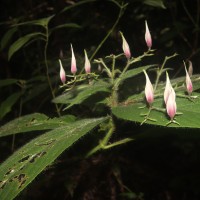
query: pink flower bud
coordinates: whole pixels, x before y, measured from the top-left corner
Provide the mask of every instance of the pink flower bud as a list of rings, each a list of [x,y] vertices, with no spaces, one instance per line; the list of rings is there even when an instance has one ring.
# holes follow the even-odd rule
[[[175,115],[176,115],[176,110],[177,108],[175,98],[175,93],[173,88],[171,88],[171,91],[168,97],[167,104],[166,102],[166,107],[167,113],[171,120],[173,120]]]
[[[172,87],[169,77],[167,71],[166,74],[166,84],[164,92],[164,100],[166,105],[170,94],[171,94],[171,92],[174,97],[175,99],[175,93]]]
[[[89,60],[87,54],[86,50],[84,50],[85,56],[85,66],[84,64],[85,71],[86,73],[90,73],[91,71],[91,65]]]
[[[129,46],[126,40],[121,32],[120,32],[122,39],[122,48],[125,55],[127,59],[130,59],[131,58],[131,54]]]
[[[71,51],[72,55],[71,60],[71,73],[74,74],[77,72],[76,61],[75,56],[73,50],[72,43],[71,46]]]
[[[186,77],[186,88],[189,95],[192,93],[193,89],[192,81],[191,80],[188,72],[186,67],[185,65]]]
[[[63,84],[65,84],[66,80],[66,76],[65,71],[63,67],[60,59],[59,58],[60,70],[60,78]]]
[[[146,99],[149,104],[152,104],[154,100],[154,92],[153,87],[147,74],[145,70],[142,71],[144,72],[146,79],[145,94]]]
[[[147,45],[149,49],[150,50],[152,46],[152,40],[150,32],[148,26],[146,19],[145,22],[145,29],[146,27],[145,36],[145,40]]]

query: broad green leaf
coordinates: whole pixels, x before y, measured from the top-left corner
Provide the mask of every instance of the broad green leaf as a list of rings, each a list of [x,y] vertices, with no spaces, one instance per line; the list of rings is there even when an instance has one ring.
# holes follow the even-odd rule
[[[11,111],[13,106],[17,101],[20,97],[21,96],[21,92],[17,92],[9,96],[6,100],[1,103],[0,108],[0,120],[7,114]]]
[[[66,109],[67,109],[74,105],[82,103],[85,100],[95,94],[99,92],[107,92],[109,93],[110,91],[109,86],[110,88],[110,84],[103,82],[98,83],[93,85],[81,85],[78,89],[77,87],[78,91],[76,89],[72,91],[68,91],[68,92],[63,94],[63,95],[56,97],[53,101],[54,103],[69,104]]]
[[[8,53],[8,60],[10,60],[14,53],[18,51],[22,47],[26,44],[32,39],[38,38],[38,39],[40,38],[41,39],[42,34],[39,32],[34,32],[36,33],[31,33],[19,38],[19,39],[14,42],[10,47]]]
[[[85,119],[77,121],[73,123],[68,124],[48,132],[36,138],[30,142],[25,145],[8,158],[5,162],[1,164],[0,173],[0,194],[1,200],[11,200],[15,198],[25,187],[33,181],[38,174],[39,174],[58,157],[61,153],[67,149],[72,145],[79,139],[101,123],[105,121],[108,118],[103,118],[89,119]]]
[[[67,115],[59,118],[50,118],[47,116],[43,114],[38,113],[34,113],[32,114],[26,115],[18,118],[14,120],[9,122],[6,124],[0,127],[0,137],[6,136],[18,133],[22,133],[26,132],[42,130],[48,130],[57,128],[63,126],[67,124],[75,121],[75,117],[71,115]]]
[[[1,44],[0,45],[2,47],[0,47],[2,51],[5,47],[7,47],[9,43],[10,42],[12,37],[16,32],[18,30],[17,27],[13,27],[15,28],[11,28],[6,32],[1,40]]]
[[[19,23],[12,26],[30,25],[37,25],[45,27],[47,27],[49,22],[55,15],[51,15],[51,16],[44,18],[30,21]]]
[[[181,125],[178,125],[174,123],[169,124],[168,127],[186,128],[200,128],[200,97],[199,93],[195,93],[192,95],[197,95],[198,97],[199,98],[193,100],[194,102],[186,98],[181,98],[178,93],[176,98],[177,108],[177,113],[183,113],[181,114],[177,114],[175,118],[175,120]],[[145,101],[134,103],[134,100],[133,102],[123,105],[115,107],[112,108],[112,113],[117,117],[121,119],[142,123],[145,117],[140,115],[144,114],[148,112],[148,110],[146,106]],[[152,110],[149,116],[152,119],[157,121],[148,120],[144,123],[154,125],[165,126],[169,122],[169,118],[164,110],[163,111]],[[163,98],[157,98],[153,104],[153,106],[160,109],[164,109]],[[145,108],[140,108],[143,107]]]
[[[166,9],[165,4],[164,6],[163,0],[144,0],[144,4],[151,5],[149,6],[157,7],[161,8]]]

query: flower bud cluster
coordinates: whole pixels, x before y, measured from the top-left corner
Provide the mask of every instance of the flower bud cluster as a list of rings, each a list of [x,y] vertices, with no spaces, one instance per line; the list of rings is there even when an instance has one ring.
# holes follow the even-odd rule
[[[77,70],[77,68],[75,55],[74,53],[72,43],[71,45],[71,72],[75,77]],[[84,67],[86,74],[92,73],[91,72],[91,65],[89,60],[87,54],[86,50],[84,50],[85,58],[85,62]],[[60,68],[60,79],[63,84],[65,84],[66,80],[66,74],[64,68],[63,68],[61,60],[59,60]]]

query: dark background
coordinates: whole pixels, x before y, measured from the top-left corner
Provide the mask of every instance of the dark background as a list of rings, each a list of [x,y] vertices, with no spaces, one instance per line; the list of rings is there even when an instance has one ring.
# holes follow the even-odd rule
[[[170,200],[200,200],[200,140],[198,130],[176,129],[163,129],[145,125],[141,127],[139,124],[127,123],[116,119],[117,128],[115,138],[121,138],[120,134],[132,135],[136,141],[106,151],[100,152],[88,159],[83,158],[96,142],[95,136],[89,135],[77,143],[68,151],[61,156],[29,185],[17,199],[26,199],[33,200],[38,199],[101,200],[105,199]],[[166,55],[171,55],[176,52],[180,55],[170,63],[170,67],[174,69],[172,76],[178,76],[183,73],[182,60],[192,60],[195,74],[200,72],[199,47],[199,32],[200,0],[164,0],[165,9],[152,1],[127,0],[128,6],[123,16],[110,36],[96,55],[95,58],[121,52],[121,39],[119,35],[119,31],[123,32],[130,46],[132,54],[135,57],[146,51],[146,45],[144,39],[144,21],[147,20],[153,41],[153,48],[157,49],[154,63],[161,63]],[[113,25],[119,12],[119,8],[113,2],[101,0],[85,4],[60,14],[61,9],[77,1],[52,0],[48,1],[26,0],[17,1],[13,0],[0,0],[0,40],[16,21],[23,22],[41,18],[56,14],[48,26],[52,27],[64,23],[77,23],[82,28],[67,28],[56,31],[51,35],[48,50],[48,58],[50,69],[50,74],[55,88],[59,86],[59,67],[57,62],[61,48],[68,65],[70,58],[70,43],[72,43],[78,59],[83,59],[83,49],[87,49],[90,55],[106,35]],[[43,52],[44,45],[41,41],[30,44],[19,51],[8,62],[8,50],[10,45],[22,35],[35,31],[37,28],[29,26],[19,28],[10,41],[0,52],[0,80],[12,78],[26,80],[25,89],[15,85],[1,87],[0,103],[15,91],[23,91],[23,102],[17,101],[13,106],[11,111],[0,121],[1,125],[19,116],[35,112],[40,112],[52,116],[56,115],[54,106],[51,102],[51,94],[46,83]],[[1,152],[0,159],[2,163],[11,153],[12,137],[1,138],[0,145]],[[24,144],[36,135],[34,134],[16,136],[15,150]],[[75,107],[71,112],[82,115]],[[41,76],[39,80],[34,78]],[[155,3],[150,5],[149,1]],[[31,94],[31,98],[26,98]]]

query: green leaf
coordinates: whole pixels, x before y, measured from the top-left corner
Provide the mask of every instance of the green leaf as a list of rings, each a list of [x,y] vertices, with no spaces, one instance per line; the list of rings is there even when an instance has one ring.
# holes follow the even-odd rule
[[[9,43],[10,42],[12,37],[16,32],[18,30],[15,26],[14,28],[9,29],[4,35],[2,39],[1,38],[1,42],[0,47],[2,51],[5,47],[7,47]]]
[[[58,128],[48,132],[36,138],[18,150],[3,163],[1,164],[0,177],[0,194],[1,200],[11,200],[15,198],[26,186],[34,180],[36,176],[40,173],[58,157],[61,153],[67,149],[72,145],[80,138],[85,135],[94,128],[107,119],[107,118],[88,119],[80,120]]]
[[[178,125],[174,123],[172,123],[168,125],[169,127],[186,128],[200,128],[200,98],[198,97],[199,98],[193,100],[194,102],[186,98],[181,98],[178,93],[177,96],[176,100],[177,106],[177,113],[183,113],[179,115],[177,114],[175,118],[175,120],[181,125]],[[142,102],[135,103],[133,102],[132,104],[114,107],[112,109],[112,113],[117,117],[121,119],[142,123],[145,117],[140,115],[147,113],[149,111],[144,101]],[[148,120],[144,123],[154,125],[165,126],[169,122],[169,118],[166,113],[166,111],[161,112],[163,111],[152,110],[149,116],[152,119],[157,121],[154,121]],[[163,98],[157,98],[153,104],[153,106],[160,109],[164,109],[163,102]],[[195,93],[192,95],[196,95],[199,96],[199,93]],[[145,107],[143,108],[140,107]]]
[[[109,93],[110,91],[109,86],[110,88],[110,84],[103,82],[98,83],[93,85],[81,85],[81,86],[62,95],[57,97],[53,100],[54,103],[69,104],[66,109],[67,109],[74,105],[82,103],[85,100],[95,94],[99,92],[107,92]]]
[[[164,6],[163,0],[144,0],[144,2],[143,3],[154,7],[158,7],[164,9],[166,9],[165,4]]]
[[[120,77],[121,81],[120,79],[120,83],[121,83],[125,80],[129,78],[133,77],[141,73],[143,73],[143,70],[146,70],[152,67],[158,66],[156,65],[147,65],[145,66],[140,67],[133,69],[129,70],[124,73],[123,76]]]
[[[43,114],[38,113],[35,113],[20,117],[12,121],[11,121],[4,125],[0,127],[0,137],[11,135],[18,133],[22,133],[31,131],[46,130],[55,129],[55,128],[63,126],[75,121],[75,117],[71,115],[67,115],[59,118],[50,118],[47,116]]]
[[[19,38],[19,39],[14,42],[10,47],[8,53],[8,60],[10,60],[14,53],[16,53],[18,50],[32,39],[39,38],[41,39],[41,35],[43,35],[39,32],[34,32],[36,33],[31,33]]]
[[[18,92],[16,93],[15,93],[9,96],[6,100],[1,103],[0,108],[0,120],[7,114],[12,110],[12,106],[16,103],[19,98],[20,98],[21,94],[22,93]]]
[[[29,25],[38,25],[43,27],[47,27],[49,22],[50,22],[50,20],[56,15],[51,15],[51,16],[44,18],[30,21],[19,23],[12,26],[16,26]]]
[[[18,83],[20,80],[16,79],[2,79],[4,80],[0,80],[0,87],[2,87],[14,84]]]
[[[51,30],[50,28],[49,34],[50,34],[54,31],[58,29],[65,28],[81,28],[81,26],[77,24],[73,23],[65,23],[67,24],[62,24],[52,28]]]
[[[77,2],[72,4],[72,5],[66,7],[59,13],[62,13],[66,11],[81,5],[87,3],[94,2],[97,0],[84,0]]]

